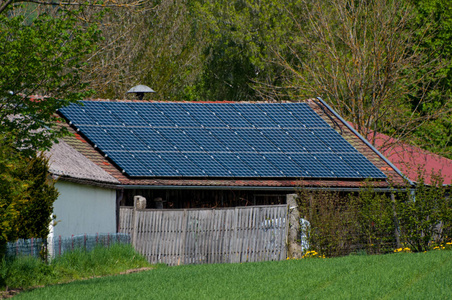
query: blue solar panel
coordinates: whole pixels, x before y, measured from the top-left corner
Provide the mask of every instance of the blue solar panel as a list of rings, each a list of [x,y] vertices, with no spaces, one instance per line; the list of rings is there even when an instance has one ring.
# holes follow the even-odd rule
[[[239,152],[254,152],[257,151],[253,149],[250,144],[245,141],[239,136],[237,132],[232,129],[223,129],[219,128],[212,131],[213,135],[215,135],[217,139],[223,143],[228,151]]]
[[[228,169],[234,176],[239,177],[254,177],[259,176],[258,172],[253,169],[252,167],[248,165],[242,160],[238,156],[238,154],[230,153],[212,153],[213,158]]]
[[[181,108],[179,104],[175,103],[153,103],[151,104],[166,117],[172,120],[177,127],[200,127],[200,125],[194,118],[190,116],[190,114]]]
[[[328,152],[333,152],[321,139],[320,141],[313,131],[308,129],[285,129],[293,139],[297,141],[301,146],[303,150],[307,150],[309,153]]]
[[[106,126],[123,126],[122,122],[118,119],[116,117],[111,111],[106,110],[105,106],[100,103],[102,102],[84,101],[84,107],[87,114],[88,115],[96,121],[99,125]]]
[[[128,105],[123,103],[113,102],[102,102],[102,104],[106,109],[108,111],[112,111],[116,118],[120,120],[121,123],[125,126],[130,126],[134,127],[139,126],[149,126],[145,119],[144,119],[139,115],[138,111],[134,110]]]
[[[143,176],[141,177],[155,176],[143,163],[127,151],[105,151],[108,157],[114,161],[120,168],[120,170],[132,176]]]
[[[216,152],[221,151],[225,152],[229,151],[223,143],[216,138],[209,129],[197,128],[184,128],[183,131],[194,141],[200,146],[202,150],[209,152]]]
[[[276,153],[278,154],[272,153],[268,153],[264,155],[265,159],[269,161],[277,168],[287,177],[302,177],[303,174],[303,170],[300,165],[299,165],[293,160],[286,155],[281,153],[282,154]]]
[[[234,130],[242,139],[252,146],[252,150],[260,152],[281,152],[281,150],[276,147],[262,132],[256,129],[245,129],[239,128]]]
[[[317,160],[315,156],[311,154],[307,153],[297,153],[295,154],[290,154],[289,157],[299,165],[303,169],[302,176],[303,177],[329,178],[334,177],[330,170],[321,161]]]
[[[320,129],[316,129],[314,132],[315,134],[324,144],[335,152],[345,153],[347,152],[354,153],[358,153],[358,151],[353,147],[338,133],[333,129],[332,128],[328,128],[322,129],[324,128]]]
[[[317,159],[325,166],[331,171],[330,177],[349,178],[362,178],[362,176],[351,166],[338,156],[329,154],[323,154],[319,153],[314,155],[316,159]]]
[[[73,104],[69,106],[59,109],[59,113],[60,112],[74,124],[77,125],[99,125],[94,119],[87,114],[83,106],[77,104]]]
[[[158,152],[173,151],[177,150],[176,146],[170,142],[160,133],[158,133],[158,129],[154,129],[149,127],[150,128],[131,128],[131,130],[146,146],[147,150],[151,149]]]
[[[201,125],[208,128],[213,127],[224,128],[228,126],[213,112],[208,109],[205,105],[197,103],[183,103],[179,105],[184,110]]]
[[[284,103],[280,105],[287,110],[288,114],[295,117],[304,125],[309,128],[329,128],[330,126],[319,116],[305,103]]]
[[[196,152],[203,151],[200,145],[193,141],[187,133],[183,129],[175,128],[161,128],[156,131],[162,134],[168,141],[176,146],[177,150],[184,152]]]
[[[223,166],[216,161],[210,154],[201,152],[195,153],[186,153],[186,156],[194,163],[204,172],[205,176],[212,177],[229,177],[233,176],[232,172],[228,170]]]
[[[284,177],[284,173],[278,169],[266,159],[264,155],[257,153],[238,153],[237,156],[248,165],[252,167],[261,177]]]
[[[256,107],[263,111],[266,115],[272,119],[274,123],[283,128],[306,128],[300,120],[293,115],[292,115],[283,107],[279,104],[274,104],[265,103],[256,105]]]
[[[177,126],[172,120],[168,118],[151,103],[137,103],[131,102],[133,103],[124,103],[128,106],[131,107],[134,111],[138,112],[139,116],[146,121],[147,124],[153,127],[172,127]],[[141,124],[144,125],[146,124]]]
[[[386,176],[378,169],[367,159],[360,153],[350,154],[346,154],[344,153],[339,155],[340,157],[350,165],[351,165],[358,171],[360,175],[364,176],[366,178],[370,177],[371,178],[386,178]]]
[[[347,178],[386,178],[386,176],[333,129],[305,103],[275,104],[158,103],[132,102],[101,102],[85,101],[83,106],[74,104],[59,111],[69,120],[95,145],[112,160],[122,170],[132,177],[234,177]]]
[[[286,153],[301,152],[307,152],[307,150],[303,149],[299,143],[287,132],[281,129],[259,129],[278,149],[278,150],[282,151]]]
[[[226,124],[231,127],[240,128],[252,128],[253,126],[238,112],[229,104],[217,104],[209,103],[204,105],[217,116]]]
[[[190,160],[187,155],[179,152],[175,152],[171,153],[159,153],[160,157],[166,161],[170,162],[170,164],[174,166],[175,171],[181,176],[196,177],[204,177],[208,175],[205,171],[200,169],[200,167]]]
[[[175,168],[168,162],[163,159],[159,154],[151,152],[130,152],[134,157],[141,162],[145,169],[146,169],[155,176],[160,176],[164,177],[173,176],[180,176],[180,174],[176,172]]]
[[[96,146],[103,151],[110,150],[126,150],[126,148],[122,145],[115,139],[113,134],[108,130],[99,126],[79,126],[81,133],[85,135],[89,140],[93,142],[95,146]]]
[[[256,104],[232,104],[232,107],[242,116],[247,119],[249,123],[253,125],[253,127],[262,128],[276,128],[279,126],[272,119],[268,117],[266,112],[264,112],[258,108]]]
[[[118,143],[126,149],[129,150],[141,151],[146,150],[146,144],[134,134],[133,130],[129,128],[121,127],[117,127],[119,128],[114,128],[114,132],[113,137]],[[108,128],[107,131],[111,129],[112,128]]]

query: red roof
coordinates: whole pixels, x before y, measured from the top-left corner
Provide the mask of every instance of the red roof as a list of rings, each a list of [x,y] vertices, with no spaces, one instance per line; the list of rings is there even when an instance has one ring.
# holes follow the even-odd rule
[[[404,174],[412,181],[417,182],[419,171],[425,176],[425,183],[430,184],[432,180],[432,174],[441,174],[444,180],[444,184],[451,185],[452,183],[452,160],[433,153],[399,141],[382,133],[377,133],[375,139],[375,147],[399,169]]]

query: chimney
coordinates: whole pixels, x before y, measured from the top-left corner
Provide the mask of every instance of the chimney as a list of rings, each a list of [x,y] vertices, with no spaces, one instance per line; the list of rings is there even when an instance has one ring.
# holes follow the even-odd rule
[[[144,93],[154,93],[156,92],[149,87],[144,85],[137,85],[130,89],[127,93],[135,93],[138,100],[142,100],[144,96]]]

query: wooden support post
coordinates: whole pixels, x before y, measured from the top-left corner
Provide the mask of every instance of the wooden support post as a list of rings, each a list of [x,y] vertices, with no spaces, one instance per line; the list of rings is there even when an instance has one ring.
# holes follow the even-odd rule
[[[401,248],[400,237],[399,226],[396,211],[396,204],[395,195],[392,191],[391,196],[391,198],[393,206],[393,217],[394,227],[395,225],[394,233],[396,241],[396,244],[397,248]]]
[[[145,209],[146,205],[146,198],[145,198],[141,196],[134,196],[134,203],[132,219],[133,228],[132,229],[132,244],[135,250],[137,250],[137,245],[138,245],[137,241],[138,231],[138,221],[137,210],[140,210]]]
[[[288,251],[287,256],[291,258],[295,258],[297,259],[302,257],[301,248],[301,243],[298,242],[300,234],[300,217],[297,202],[296,203],[297,194],[289,194],[286,196],[288,208],[288,225],[287,223],[288,231],[287,237],[288,241]]]

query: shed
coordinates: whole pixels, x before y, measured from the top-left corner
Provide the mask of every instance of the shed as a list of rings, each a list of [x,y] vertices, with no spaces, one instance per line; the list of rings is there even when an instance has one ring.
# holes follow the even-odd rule
[[[51,224],[49,239],[60,236],[67,237],[74,235],[108,233],[116,232],[117,226],[115,218],[117,207],[116,198],[116,192],[119,181],[72,147],[63,140],[60,140],[60,142],[54,145],[49,151],[45,153],[49,160],[49,170],[56,182],[55,184],[60,194],[54,204],[54,214],[56,225]]]
[[[60,115],[65,119],[69,130],[73,135],[64,138],[64,142],[89,161],[113,178],[108,184],[114,184],[118,188],[117,199],[122,205],[132,205],[133,195],[141,195],[147,198],[147,208],[174,208],[219,207],[276,204],[285,203],[287,194],[294,194],[299,186],[313,189],[326,188],[338,191],[356,191],[370,180],[378,189],[389,189],[390,184],[403,184],[403,176],[398,169],[373,147],[327,105],[320,99],[310,99],[304,102],[284,103],[169,102],[114,100],[87,100],[59,110]]]

